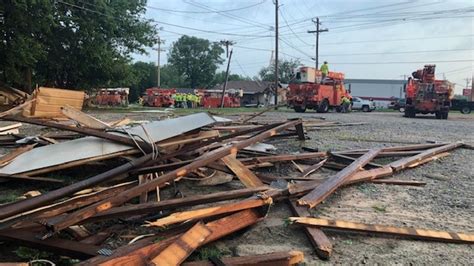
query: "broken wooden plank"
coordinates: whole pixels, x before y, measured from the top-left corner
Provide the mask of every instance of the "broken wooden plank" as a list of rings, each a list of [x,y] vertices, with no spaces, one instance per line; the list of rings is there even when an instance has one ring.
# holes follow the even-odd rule
[[[89,128],[103,130],[110,128],[110,125],[98,119],[79,110],[74,108],[74,107],[68,105],[60,107],[61,113],[65,116]]]
[[[137,245],[137,248],[125,246],[118,249],[110,256],[99,256],[80,263],[80,265],[145,265],[147,262],[153,255],[158,253],[162,250],[178,237],[180,235],[175,235],[175,236],[164,240],[157,243],[153,243],[145,246]],[[254,209],[249,209],[206,223],[206,227],[210,229],[212,233],[205,241],[202,245],[209,243],[252,225],[263,219],[263,214]]]
[[[312,152],[308,153],[288,154],[278,155],[264,156],[249,158],[241,159],[241,162],[245,163],[249,161],[255,161],[263,163],[264,162],[279,162],[297,160],[311,159],[315,159],[327,157],[327,152]]]
[[[427,163],[433,161],[449,156],[451,154],[448,152],[444,152],[424,159],[416,162],[412,164],[408,165],[407,169],[408,168],[413,168]]]
[[[332,252],[333,245],[324,233],[320,229],[312,227],[306,226],[305,225],[304,230],[314,249],[319,258],[326,260],[331,256]],[[288,203],[293,214],[302,217],[306,217],[310,215],[306,208],[299,206],[293,201],[288,200]]]
[[[442,231],[404,227],[386,226],[388,225],[368,224],[358,223],[347,221],[322,219],[316,218],[310,218],[290,217],[290,220],[298,224],[327,228],[360,232],[373,233],[378,233],[410,238],[455,243],[465,243],[470,244],[474,243],[474,234],[458,233]]]
[[[313,165],[308,167],[302,172],[301,177],[308,177],[306,176],[310,175],[319,169],[326,163],[327,159],[325,159]]]
[[[0,128],[0,135],[15,134],[19,134],[19,128],[23,125],[20,123],[16,123],[14,124],[1,127]]]
[[[180,265],[195,249],[199,247],[212,232],[201,222],[199,222],[190,229],[162,251],[155,257],[150,261],[155,265],[172,266],[176,265]]]
[[[347,185],[361,182],[368,181],[383,177],[391,176],[393,173],[391,167],[385,166],[384,167],[375,169],[360,171],[351,176],[343,185]],[[318,186],[329,179],[319,179],[317,180],[312,180],[307,182],[295,184],[290,184],[288,187],[289,194],[294,196],[303,194],[308,192],[314,189]]]
[[[196,220],[211,217],[218,215],[259,207],[272,204],[274,202],[270,196],[266,198],[261,198],[249,199],[238,202],[231,203],[204,208],[191,210],[190,211],[176,212],[168,216],[159,219],[153,222],[148,222],[146,226],[152,226],[163,227],[182,222],[190,220]]]
[[[334,153],[330,153],[330,156],[337,162],[339,162],[345,164],[349,164],[356,160],[358,158],[355,158],[348,156],[340,154]],[[382,165],[370,162],[366,164],[367,167],[376,168],[384,167]]]
[[[60,184],[65,182],[63,180],[55,179],[56,178],[39,177],[35,177],[18,174],[8,175],[10,174],[0,174],[0,178],[7,180],[14,181],[35,181],[39,182],[56,183]]]
[[[251,171],[237,159],[232,155],[229,155],[222,158],[221,159],[227,167],[229,167],[244,185],[249,188],[252,187],[257,187],[262,186],[264,185],[260,179]]]
[[[390,179],[374,179],[376,180],[372,180],[369,182],[376,184],[380,184],[399,185],[418,186],[422,186],[426,185],[426,182],[409,180]]]
[[[100,212],[124,203],[145,191],[149,191],[157,186],[186,175],[190,171],[197,169],[228,155],[232,154],[236,154],[239,149],[242,149],[250,145],[261,141],[278,133],[277,132],[300,123],[301,123],[301,120],[292,120],[262,132],[250,138],[237,142],[233,144],[216,149],[202,155],[190,164],[169,172],[159,177],[148,182],[118,194],[115,197],[101,201],[88,207],[81,209],[51,223],[48,222],[48,226],[54,233],[88,218]],[[147,154],[144,159],[150,159]],[[135,164],[134,167],[139,166]],[[129,167],[127,171],[131,170]]]
[[[291,251],[287,252],[277,252],[262,254],[246,256],[236,257],[225,257],[220,259],[224,265],[231,266],[244,266],[258,266],[262,265],[271,266],[291,266],[298,265],[302,264],[304,260],[304,256],[303,252],[299,251]],[[210,261],[195,261],[193,262],[186,262],[181,265],[185,266],[212,266],[217,265]]]
[[[41,250],[55,252],[53,253],[69,256],[74,258],[85,259],[96,256],[101,247],[85,244],[75,241],[56,238],[53,238],[45,240],[41,240],[36,237],[36,233],[22,229],[15,230],[11,229],[0,231],[0,239],[10,241],[24,245],[29,247],[36,248]]]
[[[409,166],[419,162],[423,160],[436,155],[440,153],[446,152],[457,148],[462,146],[464,144],[460,142],[456,142],[454,143],[448,144],[438,147],[429,149],[417,155],[406,158],[403,158],[389,164],[393,169],[395,171],[399,171],[409,167]]]
[[[320,185],[316,187],[313,191],[298,200],[298,205],[305,205],[312,208],[320,203],[331,194],[339,187],[345,183],[349,178],[363,167],[375,157],[381,150],[379,149],[372,149],[364,155],[359,158],[352,163],[341,171],[335,175],[329,178],[324,182]]]
[[[37,145],[35,144],[31,144],[29,145],[22,146],[20,147],[15,149],[9,153],[5,155],[0,158],[0,167],[1,167],[7,164],[15,158],[24,153],[32,149]]]
[[[203,195],[195,195],[182,198],[165,200],[157,202],[151,202],[143,204],[138,204],[116,207],[103,212],[101,212],[87,220],[87,222],[116,218],[117,217],[128,217],[134,215],[152,213],[156,213],[163,210],[171,210],[183,207],[188,207],[196,205],[228,200],[239,198],[248,197],[256,193],[268,190],[271,187],[264,186],[259,187],[240,189],[236,190],[219,192]]]

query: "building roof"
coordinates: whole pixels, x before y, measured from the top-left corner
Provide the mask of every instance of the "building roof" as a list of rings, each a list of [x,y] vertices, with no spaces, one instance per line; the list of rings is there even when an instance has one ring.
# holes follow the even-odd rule
[[[252,94],[257,93],[263,92],[267,89],[271,87],[272,83],[273,82],[261,81],[253,81],[243,80],[241,81],[229,81],[227,84],[226,89],[236,89],[234,90],[242,89],[244,93]],[[211,89],[222,90],[223,84],[218,84]]]
[[[406,80],[385,79],[346,79],[345,78],[344,83],[348,84],[351,83],[356,83],[375,84],[400,84],[402,85],[406,83]]]

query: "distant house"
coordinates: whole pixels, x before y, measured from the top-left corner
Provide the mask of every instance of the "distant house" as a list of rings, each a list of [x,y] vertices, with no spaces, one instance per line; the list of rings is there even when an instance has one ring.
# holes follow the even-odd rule
[[[407,82],[404,80],[378,79],[347,79],[343,82],[345,82],[346,89],[351,89],[351,95],[354,96],[369,100],[373,99],[375,103],[378,108],[387,108],[390,103],[391,102],[399,98],[404,98],[404,86]]]
[[[236,90],[243,89],[243,96],[241,99],[241,106],[257,106],[262,105],[266,106],[274,103],[274,99],[273,82],[261,81],[229,81],[227,84],[226,90],[232,89]],[[280,84],[279,93],[279,102],[286,100],[286,89],[283,89]],[[223,84],[218,84],[212,89],[222,90]]]

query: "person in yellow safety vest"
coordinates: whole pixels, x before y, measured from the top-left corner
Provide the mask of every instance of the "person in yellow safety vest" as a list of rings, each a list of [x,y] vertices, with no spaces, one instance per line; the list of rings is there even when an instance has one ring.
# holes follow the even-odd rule
[[[321,81],[323,81],[326,77],[328,75],[329,69],[327,61],[324,61],[324,63],[320,68],[321,74],[322,72],[322,77]]]
[[[351,103],[350,99],[348,97],[344,96],[342,96],[341,99],[341,107],[342,113],[347,113],[349,109],[349,107]]]

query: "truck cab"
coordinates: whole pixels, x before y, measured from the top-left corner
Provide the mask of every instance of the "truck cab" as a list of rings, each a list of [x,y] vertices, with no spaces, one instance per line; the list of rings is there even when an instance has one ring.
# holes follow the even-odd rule
[[[308,109],[312,109],[322,113],[328,112],[330,108],[334,108],[339,111],[341,108],[342,98],[345,97],[351,99],[350,92],[345,89],[344,82],[344,74],[339,72],[329,72],[326,78],[323,81],[321,72],[310,67],[300,67],[297,71],[294,79],[290,82],[287,97],[287,104],[297,112],[304,112]]]

